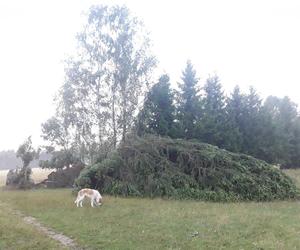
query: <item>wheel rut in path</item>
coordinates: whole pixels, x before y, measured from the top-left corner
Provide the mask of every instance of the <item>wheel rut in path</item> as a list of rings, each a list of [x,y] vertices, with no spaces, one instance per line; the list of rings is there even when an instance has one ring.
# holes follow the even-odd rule
[[[4,207],[9,210],[14,214],[22,218],[25,223],[28,224],[33,225],[38,231],[42,232],[49,237],[57,241],[63,246],[73,250],[80,250],[84,249],[80,247],[74,242],[74,240],[65,235],[64,234],[55,232],[54,230],[41,224],[36,218],[29,216],[24,215],[23,213],[17,210],[9,208],[10,207],[6,206],[2,203],[0,203],[0,206]]]

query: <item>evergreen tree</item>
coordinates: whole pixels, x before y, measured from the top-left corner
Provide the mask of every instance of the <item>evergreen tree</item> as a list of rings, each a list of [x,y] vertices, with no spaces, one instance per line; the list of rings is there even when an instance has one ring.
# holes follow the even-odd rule
[[[240,129],[243,135],[243,147],[242,152],[248,154],[255,156],[258,154],[260,143],[262,139],[261,128],[260,124],[261,118],[261,114],[262,101],[256,90],[253,87],[249,87],[249,93],[245,97],[245,102],[243,107],[242,118],[240,125]]]
[[[234,90],[233,91],[230,96],[226,100],[226,123],[227,127],[226,132],[227,130],[228,135],[226,139],[226,149],[227,149],[234,152],[241,152],[242,148],[243,140],[243,136],[240,128],[242,123],[243,109],[243,108],[245,101],[245,97],[240,91],[240,90],[239,86],[235,86]]]
[[[181,128],[183,137],[187,139],[192,139],[195,135],[195,125],[197,117],[200,115],[199,105],[199,101],[197,95],[198,94],[197,87],[198,79],[196,76],[196,72],[193,68],[193,66],[190,61],[187,61],[186,67],[182,74],[182,83],[179,83],[179,89],[178,112],[177,117],[179,125]]]
[[[298,116],[295,121],[294,123],[294,127],[292,133],[292,137],[291,142],[290,140],[292,146],[291,153],[291,158],[289,167],[296,168],[300,168],[300,117]]]
[[[174,120],[174,113],[175,109],[173,103],[173,94],[170,88],[170,84],[168,75],[162,75],[159,80],[151,89],[147,95],[144,104],[143,108],[138,117],[137,132],[140,136],[146,133],[151,133],[164,136],[172,136],[172,131]]]
[[[271,116],[270,120],[273,125],[273,133],[272,142],[270,142],[269,152],[274,155],[274,162],[282,164],[285,167],[292,167],[300,165],[298,161],[299,153],[298,149],[299,147],[299,129],[299,117],[297,111],[297,105],[291,101],[288,97],[280,98],[271,96],[266,99],[264,104],[264,108],[269,115]]]
[[[225,147],[225,127],[226,129],[225,123],[226,119],[225,114],[225,96],[223,92],[221,83],[218,76],[213,76],[208,78],[204,87],[205,95],[203,99],[203,116],[197,122],[197,138],[205,142],[221,147]]]
[[[262,131],[260,143],[260,148],[259,152],[255,155],[256,157],[264,160],[270,163],[276,164],[281,163],[282,153],[281,140],[279,134],[279,129],[277,120],[278,112],[278,107],[280,100],[276,97],[270,96],[265,100],[261,110],[260,127]]]

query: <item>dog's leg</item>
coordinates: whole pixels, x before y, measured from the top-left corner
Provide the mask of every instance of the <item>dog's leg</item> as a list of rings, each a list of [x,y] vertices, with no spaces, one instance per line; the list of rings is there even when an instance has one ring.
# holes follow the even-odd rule
[[[91,207],[94,207],[94,199],[91,198]]]
[[[77,196],[76,200],[74,202],[78,208],[79,197]]]
[[[78,195],[76,200],[75,201],[75,202],[77,206],[78,208],[80,204],[82,207],[82,201],[84,197]]]
[[[98,206],[101,204],[96,200],[98,199],[94,199],[94,203],[97,207]]]
[[[78,199],[78,203],[80,207],[82,207],[82,203],[84,198],[84,196],[82,196]]]

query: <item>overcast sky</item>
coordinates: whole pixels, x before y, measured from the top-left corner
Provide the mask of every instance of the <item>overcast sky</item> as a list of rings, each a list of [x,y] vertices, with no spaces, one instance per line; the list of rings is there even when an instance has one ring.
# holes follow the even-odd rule
[[[143,20],[153,42],[153,51],[159,60],[158,73],[170,73],[171,80],[174,84],[180,80],[181,71],[185,66],[187,59],[191,59],[203,84],[209,74],[218,74],[227,94],[238,84],[245,92],[252,84],[263,97],[274,95],[281,97],[287,95],[300,105],[300,1],[284,0],[280,1],[268,0],[218,0],[138,1],[122,0],[118,1],[64,0],[41,1],[1,0],[0,7],[0,150],[15,149],[31,134],[35,144],[43,144],[40,138],[41,124],[54,114],[53,97],[64,81],[63,60],[74,51],[76,46],[75,33],[81,30],[84,19],[83,13],[93,4],[102,4],[111,3],[126,4],[134,14]]]

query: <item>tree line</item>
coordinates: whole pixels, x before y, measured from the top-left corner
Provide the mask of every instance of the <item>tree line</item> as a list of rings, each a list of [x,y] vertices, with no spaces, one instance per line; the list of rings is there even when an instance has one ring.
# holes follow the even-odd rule
[[[21,168],[22,166],[22,160],[17,157],[17,152],[13,150],[6,150],[4,151],[0,151],[0,170],[6,170],[10,169]],[[51,157],[50,155],[45,152],[41,152],[39,156],[39,159],[45,161],[50,159]],[[39,165],[39,161],[35,159],[31,162],[30,162],[29,166],[32,168],[40,166]]]
[[[245,153],[274,164],[280,164],[284,167],[300,167],[300,117],[297,110],[297,104],[293,102],[287,97],[280,98],[273,96],[269,96],[263,101],[255,89],[250,87],[248,93],[241,93],[239,86],[235,87],[229,96],[225,95],[219,78],[215,75],[208,78],[203,86],[198,85],[198,79],[192,64],[188,61],[186,67],[182,73],[181,83],[178,84],[178,91],[171,88],[170,80],[167,75],[163,75],[147,94],[142,110],[139,114],[136,129],[138,134],[152,133],[173,138],[196,139],[233,152]]]
[[[52,160],[40,163],[44,167],[58,167],[68,166],[75,161],[81,161],[87,164],[91,164],[104,157],[120,143],[125,142],[128,133],[136,133],[141,136],[147,133],[179,138],[200,140],[234,152],[249,154],[272,163],[281,164],[286,167],[298,167],[300,158],[300,120],[296,104],[287,97],[281,98],[270,96],[263,101],[254,88],[250,88],[248,93],[242,93],[237,85],[229,96],[225,95],[219,78],[215,75],[208,78],[203,86],[199,86],[199,80],[191,62],[188,61],[182,73],[181,81],[178,85],[178,90],[172,89],[168,75],[162,75],[153,85],[153,74],[157,61],[151,51],[151,42],[142,22],[131,14],[125,6],[92,6],[87,16],[87,21],[81,32],[77,34],[78,46],[77,53],[66,60],[65,81],[55,99],[57,107],[56,114],[42,125],[42,136],[48,143],[46,150],[53,154]]]

